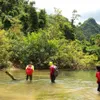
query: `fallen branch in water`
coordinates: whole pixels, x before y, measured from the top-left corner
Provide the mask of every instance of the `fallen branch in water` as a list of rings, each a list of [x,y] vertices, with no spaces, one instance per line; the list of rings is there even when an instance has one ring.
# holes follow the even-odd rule
[[[7,71],[4,72],[9,76],[11,76],[9,77],[13,80],[18,80],[16,79],[15,79],[13,75],[12,75]]]

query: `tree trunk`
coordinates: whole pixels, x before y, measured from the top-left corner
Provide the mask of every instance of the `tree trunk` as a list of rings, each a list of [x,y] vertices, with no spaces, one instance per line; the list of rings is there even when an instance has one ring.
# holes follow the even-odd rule
[[[17,80],[7,71],[4,72],[9,76],[11,76],[9,77],[13,80]]]

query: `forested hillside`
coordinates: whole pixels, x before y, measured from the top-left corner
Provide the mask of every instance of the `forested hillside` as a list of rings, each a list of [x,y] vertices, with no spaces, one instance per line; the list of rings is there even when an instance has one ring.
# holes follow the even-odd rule
[[[88,39],[92,36],[91,35],[99,34],[98,33],[100,34],[100,25],[98,24],[97,23],[95,20],[96,19],[90,18],[86,20],[80,27],[82,30],[87,39]]]
[[[58,9],[54,9],[55,13],[50,15],[48,15],[44,9],[37,11],[37,8],[35,8],[35,2],[29,2],[25,0],[0,0],[0,51],[0,68],[9,67],[13,66],[21,68],[25,68],[26,64],[28,64],[31,60],[35,66],[35,68],[39,69],[48,68],[48,63],[49,61],[53,61],[59,68],[82,69],[95,69],[95,65],[99,63],[100,57],[100,34],[95,35],[91,37],[92,38],[88,41],[87,41],[85,36],[80,28],[74,25],[74,23],[69,21],[68,19],[63,16],[62,15],[60,10]],[[74,21],[77,15],[77,13],[75,12],[72,20]],[[96,28],[98,27],[97,25]]]

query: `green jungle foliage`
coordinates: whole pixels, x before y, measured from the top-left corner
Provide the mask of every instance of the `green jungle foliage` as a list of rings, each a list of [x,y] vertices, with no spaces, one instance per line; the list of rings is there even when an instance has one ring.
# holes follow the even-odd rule
[[[49,61],[53,61],[59,68],[74,69],[95,69],[96,64],[98,64],[100,59],[100,34],[95,35],[91,36],[90,40],[88,41],[86,40],[86,36],[84,35],[82,29],[81,31],[80,27],[74,25],[74,21],[76,20],[79,15],[76,14],[76,10],[72,15],[72,18],[73,22],[71,22],[66,18],[62,15],[60,10],[55,8],[54,10],[55,12],[54,14],[48,15],[45,10],[46,9],[41,9],[39,12],[35,7],[35,2],[29,2],[25,0],[0,0],[0,51],[0,68],[8,67],[12,66],[20,68],[25,68],[27,64],[31,61],[32,61],[35,67],[35,68],[40,69],[49,68],[49,64],[48,66]]]

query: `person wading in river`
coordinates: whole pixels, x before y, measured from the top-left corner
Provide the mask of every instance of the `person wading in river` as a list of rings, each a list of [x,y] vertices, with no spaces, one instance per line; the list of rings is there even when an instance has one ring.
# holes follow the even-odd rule
[[[30,79],[31,82],[32,80],[32,76],[34,69],[34,65],[33,67],[32,62],[30,62],[29,65],[26,66],[26,79],[27,81],[29,77]]]
[[[52,83],[55,83],[55,80],[58,75],[58,71],[57,66],[53,65],[53,62],[49,62],[50,70],[50,78]]]
[[[97,72],[96,72],[97,84],[98,84],[97,91],[99,91],[100,93],[100,66],[96,66]]]

